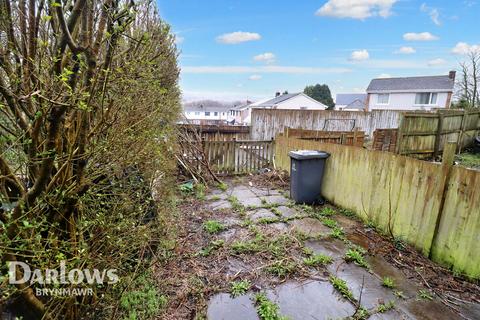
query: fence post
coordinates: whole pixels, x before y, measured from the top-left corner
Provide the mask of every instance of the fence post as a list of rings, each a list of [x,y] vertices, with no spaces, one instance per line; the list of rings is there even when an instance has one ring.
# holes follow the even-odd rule
[[[457,144],[457,148],[459,153],[463,152],[462,151],[463,143],[463,137],[465,129],[466,117],[468,116],[468,112],[465,110],[463,110],[462,117],[461,125],[460,127],[460,131],[458,135]]]
[[[403,138],[403,134],[405,122],[406,113],[402,113],[401,115],[400,113],[400,122],[397,133],[397,137],[396,153],[401,155],[402,153],[401,146]]]
[[[433,156],[435,159],[438,155],[440,150],[441,139],[443,131],[444,113],[439,111],[438,114],[438,123],[436,136],[435,141]]]
[[[441,202],[440,200],[439,210],[437,215],[435,227],[429,252],[429,258],[432,258],[433,247],[435,244],[438,234],[439,227],[442,219],[443,211],[448,190],[448,186],[450,178],[451,173],[451,169],[453,166],[456,149],[457,145],[456,142],[447,142],[444,147],[442,159],[443,175],[444,179],[443,184]]]

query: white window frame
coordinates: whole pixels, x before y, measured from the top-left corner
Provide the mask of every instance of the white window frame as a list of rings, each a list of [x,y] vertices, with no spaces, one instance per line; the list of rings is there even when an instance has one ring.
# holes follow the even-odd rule
[[[205,112],[205,117],[206,117],[210,116],[211,112]]]
[[[390,99],[390,94],[388,93],[384,93],[380,94],[377,94],[377,104],[380,105],[389,105]],[[386,95],[387,97],[387,102],[385,103],[381,103],[380,100],[380,96],[384,96]]]
[[[419,92],[415,94],[415,101],[414,105],[417,106],[438,106],[438,93],[436,92]],[[418,104],[416,103],[417,99],[417,95],[419,95],[420,94],[428,94],[429,96],[428,101],[430,101],[426,104]],[[435,103],[432,103],[432,99],[435,94]]]

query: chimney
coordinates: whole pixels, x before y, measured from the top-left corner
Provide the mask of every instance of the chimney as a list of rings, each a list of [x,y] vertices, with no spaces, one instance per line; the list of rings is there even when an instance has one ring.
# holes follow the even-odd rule
[[[279,97],[281,94],[280,92],[276,92],[275,97]]]
[[[450,71],[449,74],[449,78],[454,81],[455,81],[456,73],[456,71]]]

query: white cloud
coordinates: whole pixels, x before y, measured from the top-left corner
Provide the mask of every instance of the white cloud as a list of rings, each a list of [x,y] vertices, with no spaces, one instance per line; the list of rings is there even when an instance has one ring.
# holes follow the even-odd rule
[[[438,59],[435,59],[428,61],[428,66],[438,66],[446,64],[446,61],[445,60],[441,58],[436,58]]]
[[[221,35],[216,38],[217,42],[225,44],[236,44],[251,41],[256,41],[261,39],[261,35],[257,33],[238,31]]]
[[[386,73],[383,73],[379,75],[378,74],[377,78],[389,78],[393,77],[391,75]]]
[[[412,47],[404,46],[394,52],[394,53],[399,54],[411,54],[416,53],[416,49]]]
[[[480,44],[476,45],[471,45],[467,43],[463,42],[458,42],[454,48],[452,49],[452,53],[462,55],[468,54],[474,52],[480,52]]]
[[[354,51],[351,53],[350,60],[355,61],[364,61],[369,59],[369,52],[365,49],[362,50]]]
[[[439,13],[438,9],[427,6],[427,4],[425,3],[423,3],[420,8],[421,11],[427,13],[430,17],[432,21],[435,25],[440,26],[441,24],[439,16]]]
[[[398,0],[330,0],[322,6],[316,13],[317,16],[326,16],[338,18],[349,18],[362,20],[370,17],[379,16],[385,18],[389,17],[392,13],[392,7]]]
[[[263,66],[259,67],[243,66],[186,66],[181,68],[182,73],[197,74],[240,74],[249,73],[253,74],[264,73],[272,73],[295,74],[341,74],[350,72],[353,70],[346,68],[331,68],[309,67],[287,66]]]
[[[261,75],[253,74],[255,75],[251,75],[249,78],[249,80],[256,81],[261,80],[262,78],[262,76]]]
[[[403,35],[403,39],[407,41],[432,41],[440,39],[438,37],[433,35],[429,32],[422,32],[420,33],[406,33]]]
[[[268,52],[254,56],[253,60],[254,59],[256,61],[268,63],[274,63],[276,58],[276,57],[273,53],[269,52]]]
[[[183,43],[185,39],[185,38],[178,35],[175,35],[175,43],[178,45]]]

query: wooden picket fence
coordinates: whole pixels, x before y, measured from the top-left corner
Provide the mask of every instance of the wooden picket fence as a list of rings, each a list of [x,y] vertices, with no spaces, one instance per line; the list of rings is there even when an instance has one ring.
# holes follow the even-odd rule
[[[213,172],[220,175],[240,174],[245,173],[254,172],[271,166],[273,162],[274,150],[274,140],[259,141],[243,140],[219,141],[208,141],[204,140],[202,143],[205,156]]]

